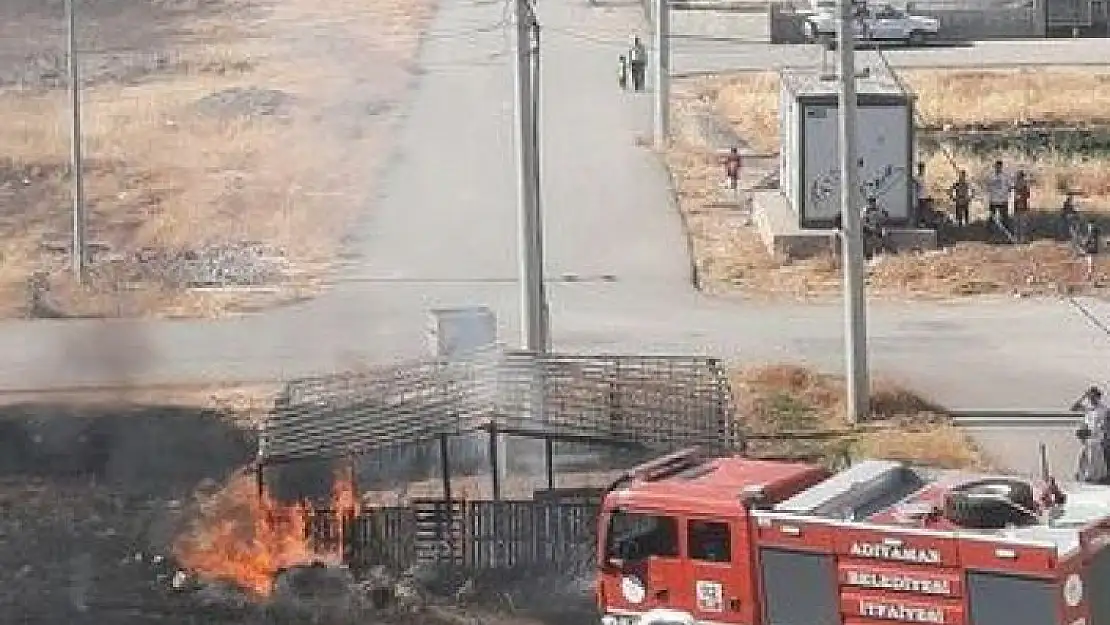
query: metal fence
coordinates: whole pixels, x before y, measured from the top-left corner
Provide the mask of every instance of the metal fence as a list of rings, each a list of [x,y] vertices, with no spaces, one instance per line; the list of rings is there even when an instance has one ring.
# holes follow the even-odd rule
[[[1091,25],[1094,17],[1093,4],[1092,0],[1040,0],[1047,3],[1046,8],[1047,23],[1049,28],[1070,27],[1086,27]]]
[[[599,506],[596,502],[547,500],[483,501],[416,500],[408,507],[375,508],[349,519],[340,519],[328,512],[314,512],[309,527],[318,548],[334,551],[341,540],[345,562],[356,570],[379,566],[394,570],[404,570],[416,565],[442,566],[476,572],[582,568],[591,566],[596,542],[596,522]]]
[[[527,436],[574,435],[661,448],[694,445],[734,448],[741,440],[732,418],[732,399],[724,367],[716,359],[691,357],[533,355],[520,353],[488,352],[464,361],[435,360],[394,367],[297,380],[290,383],[261,428],[259,455],[262,462],[319,457],[347,456],[426,440],[442,435],[457,435],[494,426],[504,433]]]

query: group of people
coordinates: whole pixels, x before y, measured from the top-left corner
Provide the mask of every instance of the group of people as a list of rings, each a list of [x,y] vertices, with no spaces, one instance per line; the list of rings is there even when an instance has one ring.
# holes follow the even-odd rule
[[[1030,202],[1032,191],[1032,179],[1024,170],[1019,169],[1010,175],[1002,160],[995,160],[981,187],[988,213],[988,226],[994,231],[1014,243],[1026,242],[1032,233]],[[1096,222],[1083,220],[1079,214],[1074,193],[1068,192],[1060,208],[1056,235],[1058,239],[1068,241],[1086,261],[1088,279],[1092,278],[1094,258],[1101,252],[1103,233]],[[965,170],[958,170],[956,181],[948,188],[948,198],[953,209],[950,221],[957,227],[964,227],[970,224],[970,205],[976,194]],[[934,227],[946,221],[948,216],[939,214],[925,190],[925,164],[919,162],[913,184],[918,210],[923,226]]]
[[[1006,171],[1002,160],[996,160],[982,183],[982,188],[988,211],[988,222],[993,227],[1000,227],[1020,241],[1027,237],[1029,205],[1032,190],[1030,178],[1024,170],[1019,169],[1012,175]],[[948,194],[953,210],[952,218],[956,226],[962,227],[970,224],[970,205],[976,194],[964,170],[958,170],[956,181],[949,187]],[[925,163],[918,163],[917,174],[913,180],[915,194],[921,214],[926,214],[932,209],[931,200],[925,191]]]
[[[633,91],[643,91],[645,87],[646,70],[648,61],[646,48],[638,36],[634,36],[627,54],[619,56],[618,67],[618,84],[623,91],[631,87]]]

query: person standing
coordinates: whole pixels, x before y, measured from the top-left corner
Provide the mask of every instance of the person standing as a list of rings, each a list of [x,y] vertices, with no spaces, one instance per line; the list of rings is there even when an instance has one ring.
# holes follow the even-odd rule
[[[1063,241],[1069,241],[1077,238],[1077,229],[1079,225],[1079,214],[1074,192],[1068,191],[1061,207],[1058,238]]]
[[[1096,256],[1100,253],[1102,245],[1102,240],[1101,230],[1097,223],[1093,221],[1087,223],[1082,234],[1079,247],[1084,257],[1085,265],[1085,281],[1090,282],[1094,281],[1095,275],[1095,262]]]
[[[728,184],[730,189],[734,190],[738,189],[738,181],[742,164],[742,160],[737,147],[732,147],[726,156],[723,163]]]
[[[986,192],[990,222],[995,225],[999,225],[1009,231],[1009,202],[1013,185],[1009,175],[1005,172],[1002,160],[996,160],[990,173],[985,182]]]
[[[865,208],[861,217],[865,259],[870,260],[878,253],[893,253],[894,249],[888,238],[888,231],[889,215],[887,211],[879,206],[877,200],[874,196],[868,196]]]
[[[637,91],[643,91],[645,84],[647,57],[646,49],[638,36],[634,36],[628,57],[632,75],[633,90]]]
[[[928,199],[926,184],[926,164],[923,162],[917,162],[917,174],[912,180],[914,194],[915,210],[919,216],[927,213],[926,203]]]
[[[1070,408],[1074,411],[1082,410],[1084,414],[1083,421],[1076,434],[1083,446],[1081,451],[1076,478],[1082,482],[1098,484],[1104,484],[1110,481],[1110,471],[1107,460],[1108,454],[1107,426],[1110,419],[1110,409],[1104,404],[1102,390],[1093,386]]]
[[[629,71],[628,61],[626,55],[620,55],[618,62],[618,83],[621,90],[626,91],[628,87]]]
[[[949,196],[954,208],[954,216],[957,226],[963,227],[969,225],[969,209],[972,197],[972,191],[971,186],[968,182],[965,170],[958,170],[957,179],[949,189]]]
[[[1029,222],[1029,203],[1031,192],[1030,182],[1024,170],[1018,170],[1015,175],[1013,186],[1013,211],[1016,224],[1016,230],[1015,234],[1018,242],[1025,243],[1028,236]]]

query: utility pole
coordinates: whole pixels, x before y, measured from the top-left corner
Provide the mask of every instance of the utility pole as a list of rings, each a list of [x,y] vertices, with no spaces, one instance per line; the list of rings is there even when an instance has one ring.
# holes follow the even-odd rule
[[[69,82],[71,99],[71,159],[70,170],[72,189],[72,243],[71,252],[72,268],[76,280],[80,283],[84,282],[87,258],[86,245],[86,220],[83,189],[83,175],[80,80],[77,50],[75,4],[77,0],[65,0],[65,8],[67,27],[67,49]]]
[[[670,17],[669,0],[653,0],[655,11],[654,29],[655,71],[654,137],[656,148],[662,148],[667,145],[669,136],[670,50]]]
[[[540,211],[538,103],[539,26],[529,0],[516,0],[516,53],[515,80],[517,89],[516,114],[518,125],[518,145],[517,160],[520,242],[520,267],[523,350],[537,354],[546,353],[549,345],[544,277],[542,217]]]
[[[839,97],[839,132],[841,181],[842,249],[843,281],[845,308],[845,342],[848,418],[850,423],[857,423],[868,414],[870,399],[864,269],[859,169],[856,145],[857,136],[856,129],[857,97],[855,85],[856,77],[854,56],[855,0],[839,0],[841,13],[838,31],[840,92]]]

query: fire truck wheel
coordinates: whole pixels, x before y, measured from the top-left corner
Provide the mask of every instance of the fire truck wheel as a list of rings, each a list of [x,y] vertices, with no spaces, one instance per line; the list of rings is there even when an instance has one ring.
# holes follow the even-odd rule
[[[1028,512],[1037,509],[1032,486],[1025,481],[999,478],[993,478],[966,483],[950,491],[945,498],[944,513],[948,520],[962,527],[978,529],[1001,529],[1011,525],[1025,525],[1035,521]]]

